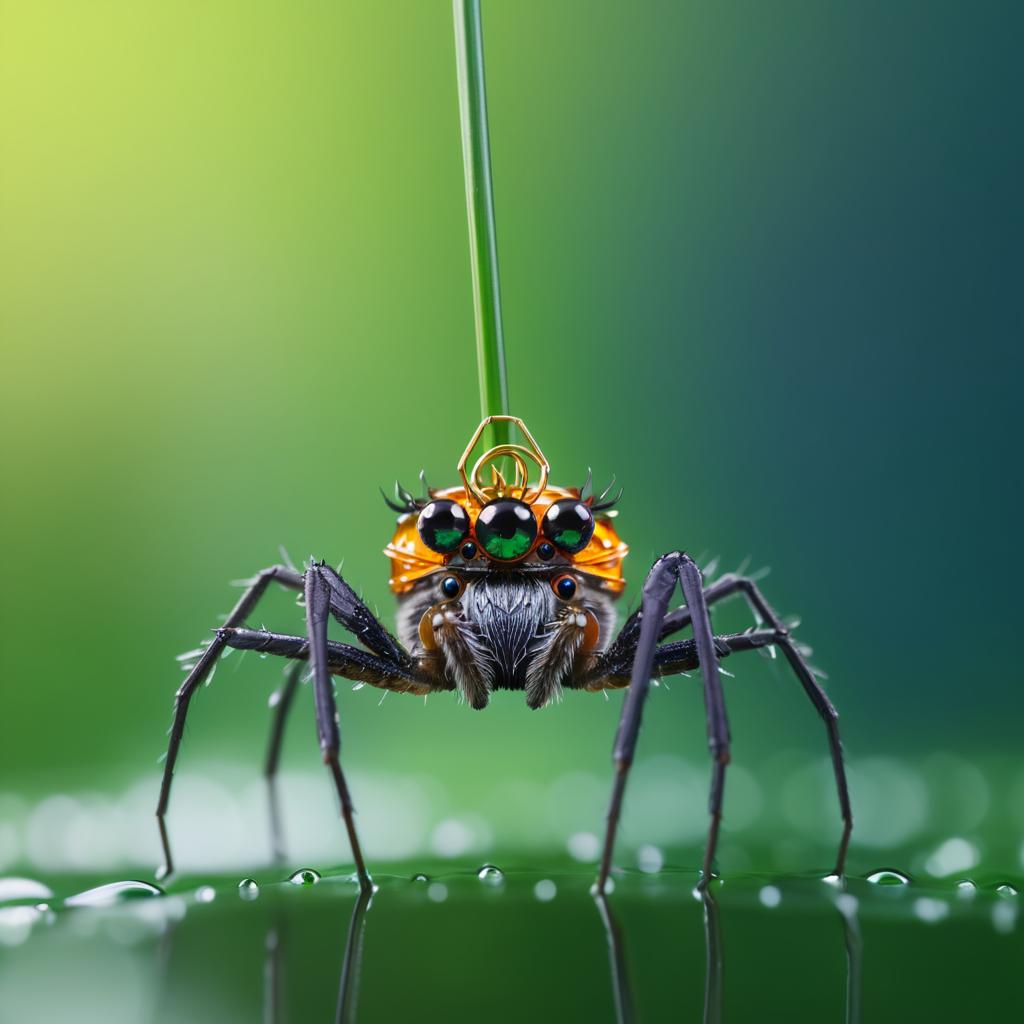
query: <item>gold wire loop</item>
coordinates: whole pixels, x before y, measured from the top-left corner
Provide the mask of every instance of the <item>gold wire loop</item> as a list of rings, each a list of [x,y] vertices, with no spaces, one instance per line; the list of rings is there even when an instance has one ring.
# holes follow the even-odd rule
[[[489,499],[487,488],[482,479],[482,472],[487,465],[503,457],[510,457],[515,467],[515,481],[512,490],[519,492],[519,500],[532,505],[547,487],[550,467],[541,450],[521,419],[504,415],[486,417],[476,430],[458,464],[458,471],[467,492],[482,507]],[[503,444],[487,450],[475,461],[471,473],[467,476],[466,467],[474,449],[488,425],[496,421],[506,421],[516,425],[527,445]],[[529,490],[529,473],[526,459],[532,462],[539,468],[540,477],[533,494]],[[490,490],[502,493],[507,489],[507,485],[497,468],[492,466],[494,480]]]

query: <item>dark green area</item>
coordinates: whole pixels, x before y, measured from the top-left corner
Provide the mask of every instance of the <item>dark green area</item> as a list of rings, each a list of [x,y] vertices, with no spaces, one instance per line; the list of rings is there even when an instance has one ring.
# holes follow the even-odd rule
[[[589,888],[591,876],[577,871],[514,871],[495,883],[452,868],[416,882],[409,875],[383,875],[367,912],[353,924],[357,889],[343,877],[326,877],[313,887],[264,882],[256,901],[241,900],[233,879],[221,879],[211,903],[197,902],[194,884],[178,883],[167,897],[105,909],[62,910],[50,924],[38,923],[27,941],[8,950],[0,968],[0,1018],[75,1020],[75,1006],[86,1006],[111,1024],[153,1022],[333,1021],[347,952],[350,966],[344,993],[353,1019],[371,1023],[416,1018],[455,1021],[616,1020],[615,985],[636,1020],[787,1021],[903,1022],[909,1020],[1013,1020],[1024,1010],[1017,970],[1023,950],[1018,898],[1000,896],[986,886],[966,900],[948,886],[883,888],[854,879],[841,891],[814,877],[740,877],[713,884],[711,904],[696,900],[691,872],[667,869],[656,875],[620,874],[608,902],[617,939],[613,946]],[[542,879],[555,884],[554,898],[541,903],[534,889]],[[61,985],[44,984],[42,971],[59,973]]]

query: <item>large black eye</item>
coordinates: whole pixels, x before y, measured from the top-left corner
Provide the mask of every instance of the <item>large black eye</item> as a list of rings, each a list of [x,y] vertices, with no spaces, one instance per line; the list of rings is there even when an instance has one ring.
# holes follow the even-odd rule
[[[523,557],[530,550],[537,535],[537,523],[531,508],[522,501],[508,498],[500,498],[488,503],[481,511],[476,523],[476,539],[491,557],[499,560],[510,561]]]
[[[440,587],[442,593],[446,598],[451,599],[457,598],[461,592],[462,588],[461,580],[454,576],[447,576],[442,581]]]
[[[446,554],[453,552],[468,534],[469,528],[469,519],[463,508],[453,501],[440,499],[430,502],[421,512],[417,522],[417,529],[425,545],[435,552]]]
[[[569,498],[560,500],[551,505],[544,517],[542,524],[543,534],[558,547],[569,554],[574,554],[584,550],[593,535],[595,525],[592,513],[586,504],[576,499]]]

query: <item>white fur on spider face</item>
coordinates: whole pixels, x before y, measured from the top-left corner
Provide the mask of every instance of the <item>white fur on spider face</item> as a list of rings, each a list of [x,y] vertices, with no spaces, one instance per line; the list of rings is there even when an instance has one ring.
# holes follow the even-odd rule
[[[579,588],[570,602],[558,599],[548,578],[511,574],[464,580],[464,589],[458,600],[445,598],[439,587],[445,576],[439,573],[423,582],[399,600],[398,617],[399,637],[414,656],[429,658],[433,647],[444,660],[444,677],[472,707],[483,707],[493,689],[524,689],[530,707],[537,708],[558,700],[571,677],[582,669],[582,660],[607,645],[615,625],[614,598],[585,577],[578,577]]]

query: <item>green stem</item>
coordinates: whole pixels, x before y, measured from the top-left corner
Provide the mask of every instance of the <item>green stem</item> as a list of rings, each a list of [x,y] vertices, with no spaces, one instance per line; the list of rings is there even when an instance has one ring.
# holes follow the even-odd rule
[[[509,415],[508,388],[502,325],[483,55],[480,6],[479,0],[453,0],[460,113],[466,186],[479,384],[482,416]],[[510,442],[510,424],[505,420],[490,425],[485,441],[489,447]]]

